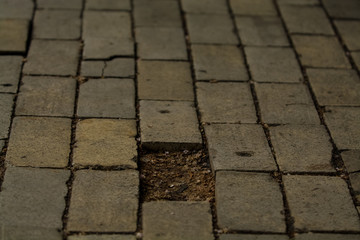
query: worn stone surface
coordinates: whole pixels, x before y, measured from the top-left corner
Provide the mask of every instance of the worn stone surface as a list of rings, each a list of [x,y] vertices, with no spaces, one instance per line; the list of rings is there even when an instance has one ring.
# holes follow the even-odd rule
[[[243,57],[239,49],[235,46],[202,45],[192,45],[192,52],[194,60],[195,75],[197,80],[225,80],[240,81],[244,81],[248,80],[248,75],[245,66],[244,62]]]
[[[37,3],[37,7],[41,9],[43,8],[48,9],[81,9],[82,7],[82,0],[38,0]]]
[[[0,80],[0,92],[15,93],[16,93],[18,86],[22,63],[22,57],[18,56],[0,56],[0,73],[1,71]]]
[[[71,78],[40,77],[26,76],[23,77],[16,106],[16,115],[25,115],[48,116],[61,116],[72,117],[74,112],[75,97],[76,91],[76,80]]]
[[[301,234],[295,235],[295,240],[336,240],[344,240],[342,239],[351,240],[358,240],[359,238],[359,234],[338,234],[334,233],[330,234],[322,233],[303,233],[305,234]]]
[[[185,40],[183,30],[180,28],[136,28],[136,39],[138,43],[138,56],[142,59],[169,60],[187,60],[188,56],[187,55]]]
[[[360,223],[358,215],[351,198],[346,182],[339,177],[323,176],[296,176],[284,175],[283,178],[285,190],[291,213],[294,218],[294,222],[295,230],[318,231],[360,231]]]
[[[323,4],[330,15],[331,17],[336,18],[347,18],[360,19],[360,2],[356,0],[344,0],[340,1],[336,0],[323,0]]]
[[[285,31],[282,25],[281,19],[277,17],[267,16],[264,17],[260,16],[249,17],[243,16],[239,17],[238,15],[235,19],[239,35],[243,44],[249,46],[288,46],[289,44]]]
[[[68,10],[37,10],[35,14],[34,20],[33,31],[33,37],[40,39],[80,39],[80,30],[81,26],[80,15],[80,11]]]
[[[272,16],[276,16],[277,12],[273,3],[273,1],[269,0],[230,0],[230,4],[234,14],[239,15],[249,15]]]
[[[200,43],[223,44],[238,44],[237,38],[234,32],[233,25],[232,21],[229,15],[212,15],[204,14],[206,15],[194,14],[187,14],[186,17],[190,38],[191,43]]]
[[[297,36],[292,37],[295,47],[295,48],[299,55],[301,61],[304,66],[308,67],[331,68],[351,68],[351,67],[343,51],[341,46],[336,38],[337,37],[317,36]]]
[[[231,230],[248,231],[286,232],[286,228],[283,213],[283,201],[279,186],[276,180],[266,173],[254,173],[232,172],[217,172],[216,177],[216,207],[219,227]]]
[[[105,61],[82,61],[81,64],[81,72],[80,70],[81,76],[88,77],[103,77],[103,74],[105,66]]]
[[[94,10],[131,10],[131,5],[130,0],[86,0],[85,9]]]
[[[142,100],[140,103],[140,124],[142,143],[143,147],[152,150],[163,150],[167,151],[174,150],[188,150],[201,148],[202,140],[198,125],[198,121],[195,108],[192,102],[157,101]]]
[[[128,58],[117,58],[107,61],[82,61],[81,66],[81,76],[94,77],[134,77],[135,73],[135,60]]]
[[[139,181],[138,172],[133,170],[113,171],[103,171],[81,170],[76,172],[72,190],[72,194],[70,202],[68,225],[68,231],[75,231],[108,232],[133,232],[136,230],[137,220]]]
[[[34,2],[31,0],[4,0],[0,1],[0,19],[12,19],[10,18],[19,19],[23,19],[30,20],[32,17],[34,6]]]
[[[62,240],[63,238],[62,233],[58,231],[60,230],[53,228],[39,227],[35,227],[13,226],[7,226],[1,225],[0,232],[0,240]]]
[[[224,234],[220,235],[220,240],[288,240],[288,236],[284,235],[279,235],[273,234],[269,235],[263,234]]]
[[[358,70],[360,70],[360,52],[352,52],[351,55]]]
[[[321,7],[313,6],[300,6],[280,5],[280,9],[289,33],[315,34],[323,34],[334,35],[334,31],[332,29],[330,22],[327,17],[324,11]]]
[[[135,92],[134,81],[131,79],[114,79],[111,78],[107,79],[91,79],[81,85],[80,84],[80,89],[77,114],[81,117],[103,117],[126,118],[135,118]]]
[[[324,106],[333,105],[360,106],[360,80],[355,70],[313,69],[308,69],[307,72],[312,89],[314,92],[317,100],[319,104]]]
[[[39,227],[53,229],[62,229],[62,217],[65,206],[65,197],[67,193],[67,189],[66,182],[70,176],[70,171],[64,170],[25,168],[8,167],[5,174],[5,178],[0,196],[0,225],[5,226]]]
[[[302,79],[302,74],[297,60],[295,54],[292,49],[288,48],[270,48],[250,47],[246,47],[245,51],[251,74],[254,81],[261,82],[300,82]]]
[[[68,237],[69,240],[136,240],[136,237],[131,235],[127,235],[107,234],[103,234],[99,235],[97,234],[95,235],[73,235]]]
[[[271,139],[275,152],[278,165],[282,171],[293,172],[333,172],[336,170],[331,166],[332,152],[332,147],[329,136],[324,126],[320,125],[313,126],[295,125],[286,125],[284,126],[270,127]]]
[[[198,82],[196,85],[197,98],[202,122],[211,123],[256,123],[257,119],[250,87],[247,83],[212,83]]]
[[[330,130],[331,135],[336,145],[340,149],[359,149],[360,143],[360,123],[358,120],[360,117],[360,108],[355,108],[329,107],[325,113],[325,121]]]
[[[135,137],[137,133],[136,128],[136,122],[133,120],[123,120],[101,119],[87,119],[81,121],[77,124],[76,135],[76,141],[74,151],[73,161],[74,165],[87,166],[91,165],[104,166],[120,166],[128,168],[136,168],[137,148]]]
[[[225,0],[199,0],[195,1],[191,0],[184,0],[180,1],[182,2],[183,9],[186,13],[207,14],[228,14],[228,9],[227,4]]]
[[[295,5],[299,6],[304,5],[319,5],[319,0],[278,0],[276,1],[280,4],[289,5]]]
[[[214,239],[212,232],[212,219],[210,205],[208,202],[194,202],[190,201],[186,202],[174,201],[159,201],[155,202],[147,202],[143,204],[143,228],[144,240],[165,240],[169,239],[178,240],[192,239],[203,240],[210,240]]]
[[[8,135],[10,124],[14,101],[14,95],[6,94],[0,94],[0,139],[3,139],[8,137]]]
[[[26,45],[28,34],[28,30],[29,24],[27,20],[19,19],[0,19],[0,54],[1,52],[5,53],[9,52],[20,53],[24,53],[26,50]]]
[[[348,150],[350,151],[345,151],[341,153],[341,156],[346,168],[348,172],[351,172],[360,171],[360,150]]]
[[[139,99],[158,100],[185,100],[192,101],[194,100],[193,85],[191,74],[191,67],[189,63],[181,62],[159,61],[138,61],[138,93]]]
[[[256,84],[255,86],[259,102],[262,118],[265,123],[274,124],[319,124],[320,121],[309,92],[305,85],[299,84],[271,84],[265,83],[263,84]]]
[[[3,148],[5,145],[5,141],[4,140],[0,140],[0,149],[4,149]]]
[[[122,38],[118,39],[114,38],[103,38],[100,36],[98,37],[89,37],[84,40],[83,59],[108,59],[113,57],[122,56],[134,56],[134,43],[132,38]]]
[[[77,68],[80,48],[80,43],[76,41],[40,40],[33,40],[31,44],[29,53],[25,64],[23,69],[23,73],[27,74],[54,75],[64,76],[71,75],[76,75]]]
[[[352,189],[353,187],[354,192],[357,202],[357,204],[360,204],[360,174],[359,172],[357,173],[352,173],[349,175],[351,183]]]
[[[241,125],[235,124],[214,124],[205,126],[205,131],[209,153],[210,162],[211,162],[213,171],[224,170],[276,170],[276,166],[266,139],[266,137],[260,125],[250,124],[245,124]]]
[[[67,166],[69,157],[70,147],[71,123],[71,119],[64,118],[24,117],[15,117],[13,121],[11,134],[6,157],[6,160],[9,164],[19,166],[42,167],[53,167],[62,168]]]
[[[345,21],[339,20],[334,22],[339,32],[341,37],[345,43],[348,49],[352,51],[356,51],[360,50],[360,21]]]

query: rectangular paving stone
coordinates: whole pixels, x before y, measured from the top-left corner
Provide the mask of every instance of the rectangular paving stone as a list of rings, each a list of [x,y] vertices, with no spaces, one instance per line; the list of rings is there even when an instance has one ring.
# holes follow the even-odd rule
[[[170,201],[158,201],[154,202],[148,202],[144,203],[142,208],[143,212],[143,228],[144,240],[167,240],[165,239],[180,240],[194,239],[201,240],[213,240],[214,238],[212,231],[212,219],[210,206],[209,202],[196,202],[188,201],[190,202]]]
[[[190,64],[187,62],[154,61],[153,61],[138,61],[138,95],[139,99],[156,100],[185,100],[192,101],[194,100],[193,83]]]
[[[225,170],[258,170],[269,171],[276,170],[275,162],[273,158],[265,135],[261,126],[254,124],[213,124],[211,125],[205,125],[205,131],[209,153],[210,162],[214,171]]]
[[[251,173],[222,171],[216,173],[216,205],[219,228],[225,228],[229,230],[246,231],[262,231],[278,233],[285,232],[286,229],[283,212],[283,202],[280,188],[276,180],[266,173]]]
[[[279,167],[282,171],[291,172],[333,172],[336,170],[331,166],[332,152],[332,147],[329,136],[323,125],[314,126],[294,125],[285,125],[283,126],[270,127],[271,139],[274,149]]]
[[[26,50],[26,46],[28,34],[28,30],[29,24],[27,20],[19,19],[0,19],[0,53],[24,53]]]
[[[34,6],[34,2],[31,0],[1,0],[0,3],[0,19],[12,19],[10,18],[17,19],[22,19],[31,20],[32,18]]]
[[[331,17],[336,18],[345,18],[360,19],[360,2],[356,0],[344,0],[340,1],[336,0],[324,0],[323,3],[327,11]]]
[[[24,66],[23,71],[24,74],[56,75],[61,76],[76,75],[79,55],[80,47],[80,43],[76,41],[42,40],[33,40],[31,44],[28,56],[27,61]]]
[[[319,0],[277,0],[278,4],[291,5],[319,5]]]
[[[80,117],[102,117],[125,118],[135,118],[135,90],[134,81],[131,79],[118,79],[111,78],[107,79],[91,79],[80,85],[80,89],[79,96],[77,114]]]
[[[37,8],[43,9],[41,8],[50,9],[81,9],[82,7],[82,0],[37,0]]]
[[[342,152],[341,151],[341,156],[344,163],[348,172],[351,172],[360,171],[360,149],[356,150],[350,150]]]
[[[317,36],[301,36],[297,35],[292,37],[295,47],[295,48],[299,55],[303,66],[307,67],[330,68],[351,68],[351,67],[345,55],[341,46],[336,38],[337,37]]]
[[[273,1],[269,0],[230,0],[230,4],[233,12],[237,15],[253,15],[260,16],[276,16],[277,12],[275,7]]]
[[[355,70],[329,69],[308,69],[307,72],[312,89],[314,92],[319,105],[325,106],[332,105],[339,106],[343,105],[352,106],[360,106],[360,79],[357,74]]]
[[[250,87],[247,83],[215,83],[197,82],[196,87],[197,97],[199,110],[201,114],[201,121],[205,123],[256,123],[257,118]]]
[[[137,148],[135,137],[137,133],[136,126],[136,122],[133,120],[123,120],[101,119],[87,119],[78,122],[76,130],[76,140],[73,159],[74,165],[85,166],[95,165],[98,166],[120,166],[128,168],[136,168]]]
[[[8,166],[5,175],[5,177],[0,196],[0,224],[2,228],[10,226],[23,227],[37,227],[61,230],[62,226],[62,217],[65,206],[65,197],[68,191],[66,183],[70,176],[70,171],[64,170],[29,168],[18,168]]]
[[[79,39],[80,37],[81,24],[80,17],[80,11],[68,10],[37,10],[35,14],[33,28],[33,38],[40,39]]]
[[[202,145],[202,138],[199,129],[196,111],[192,102],[162,101],[141,100],[140,103],[140,125],[142,146],[147,149],[162,151],[199,149]]]
[[[257,16],[249,17],[243,16],[239,16],[235,18],[238,33],[241,39],[243,45],[248,46],[289,46],[288,40],[280,18],[279,17],[265,16]]]
[[[76,80],[71,78],[40,77],[26,76],[22,80],[22,84],[19,93],[16,106],[16,115],[25,115],[48,116],[61,116],[72,117],[74,113],[74,109],[76,89]]]
[[[0,139],[3,139],[8,137],[9,128],[10,126],[12,113],[14,102],[14,95],[10,94],[0,94]]]
[[[356,210],[354,207],[346,182],[339,177],[325,176],[303,176],[284,175],[283,179],[285,187],[285,191],[291,212],[291,214],[294,218],[294,223],[295,231],[360,231],[360,221]]]
[[[334,22],[339,32],[341,37],[345,43],[348,49],[352,51],[356,51],[360,50],[360,21],[346,21],[338,20]]]
[[[351,240],[358,240],[359,238],[359,234],[344,234],[328,233],[330,234],[324,233],[305,233],[303,234],[295,235],[295,240],[314,240],[312,239],[321,240],[344,240],[342,239]]]
[[[165,60],[186,60],[188,59],[185,41],[184,33],[181,28],[162,28],[157,27],[153,28],[136,28],[136,38],[138,45],[138,56],[142,59]]]
[[[138,195],[139,195],[139,179],[138,172],[133,170],[111,171],[80,170],[76,172],[72,190],[72,194],[70,202],[68,225],[67,230],[72,231],[101,232],[135,232],[137,225]]]
[[[136,27],[182,27],[182,23],[180,13],[179,5],[177,1],[172,1],[156,0],[152,1],[144,0],[134,0],[134,18]]]
[[[265,123],[272,124],[319,124],[320,122],[318,115],[310,95],[306,86],[302,84],[281,84],[257,83],[255,86],[259,102],[262,119]]]
[[[81,75],[88,77],[122,77],[131,78],[135,76],[135,62],[133,58],[117,58],[107,61],[82,61],[81,66]]]
[[[131,5],[130,0],[86,0],[85,9],[94,10],[131,10]]]
[[[228,14],[228,10],[227,3],[225,0],[199,0],[195,1],[191,0],[181,0],[182,5],[184,12],[188,13],[205,14]]]
[[[232,21],[229,15],[225,15],[191,14],[187,14],[186,17],[189,34],[191,43],[199,43],[222,44],[231,44],[235,45],[239,43],[234,32],[234,29]]]
[[[131,235],[127,235],[109,234],[103,234],[99,235],[97,234],[95,235],[73,235],[68,237],[69,240],[136,240],[136,237]]]
[[[202,45],[192,45],[192,53],[194,62],[195,74],[197,80],[218,80],[245,81],[249,79],[245,65],[243,57],[241,53],[240,49],[235,46]]]
[[[354,191],[355,196],[358,206],[360,203],[360,173],[352,173],[348,176],[350,177],[351,185]]]
[[[109,59],[114,57],[123,56],[134,56],[134,42],[132,38],[119,38],[121,39],[113,38],[103,38],[101,36],[97,37],[89,37],[84,40],[83,59],[87,60],[92,59]]]
[[[272,235],[262,234],[223,234],[221,235],[220,236],[220,240],[287,240],[289,239],[287,235],[271,234]]]
[[[0,56],[0,73],[1,71],[0,80],[0,92],[15,93],[17,92],[18,84],[21,71],[22,61],[23,58],[20,56]]]
[[[290,34],[294,33],[309,34],[321,34],[334,35],[334,32],[328,19],[324,11],[321,7],[313,6],[299,6],[281,5],[280,3],[280,9],[285,23]]]
[[[63,118],[27,117],[15,117],[13,121],[11,133],[6,158],[7,163],[17,166],[38,167],[45,167],[62,168],[67,166],[69,157],[71,136],[71,119]]]
[[[360,143],[360,121],[358,120],[360,115],[360,108],[356,108],[348,107],[349,108],[341,107],[329,107],[324,114],[325,121],[330,130],[331,135],[336,145],[340,149],[359,149]]]
[[[62,240],[63,238],[62,233],[58,231],[60,230],[54,228],[36,227],[13,226],[12,226],[1,226],[0,231],[0,240],[54,240]]]
[[[291,48],[275,48],[245,47],[245,52],[249,66],[252,77],[254,81],[261,82],[280,82],[297,83],[302,80],[302,74],[297,60],[295,54]]]

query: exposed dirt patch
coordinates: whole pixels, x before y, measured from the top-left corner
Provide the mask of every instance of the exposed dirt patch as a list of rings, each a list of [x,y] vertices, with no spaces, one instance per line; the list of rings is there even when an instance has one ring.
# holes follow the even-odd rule
[[[143,155],[140,159],[140,173],[142,189],[142,201],[144,202],[156,200],[168,200],[191,201],[201,201],[205,200],[212,201],[214,200],[214,195],[215,185],[214,176],[210,168],[206,155],[203,151],[197,151],[193,152],[183,151],[185,152],[167,153],[151,153]]]

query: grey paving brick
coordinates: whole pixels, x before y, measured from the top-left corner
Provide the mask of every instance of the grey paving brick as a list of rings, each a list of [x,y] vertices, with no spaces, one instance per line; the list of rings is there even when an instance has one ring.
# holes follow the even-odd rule
[[[135,63],[134,59],[130,58],[117,58],[107,61],[83,61],[81,65],[81,75],[89,77],[125,77],[129,78],[134,77],[135,73]]]
[[[126,118],[135,118],[135,90],[134,81],[131,79],[90,79],[90,80],[81,85],[80,84],[80,89],[77,114],[81,117],[103,117]]]
[[[138,195],[139,187],[139,179],[138,172],[133,170],[113,171],[103,171],[81,170],[76,172],[72,190],[72,194],[70,202],[68,225],[68,231],[75,231],[108,232],[135,232],[137,223]]]
[[[32,18],[34,6],[34,2],[31,0],[3,0],[1,1],[0,2],[0,18],[3,19],[8,19],[12,18],[17,19],[24,19],[29,20]]]
[[[28,29],[29,25],[27,20],[19,19],[0,19],[0,54],[1,52],[5,53],[9,52],[20,53],[24,53],[26,50],[26,45],[28,34]]]
[[[349,50],[354,51],[360,50],[360,21],[345,21],[339,20],[334,22],[337,28],[340,33],[341,37]]]
[[[20,74],[21,71],[22,61],[23,58],[19,56],[0,56],[0,73],[1,71],[0,80],[0,92],[16,93],[17,91]]]
[[[333,233],[329,234],[323,233],[307,233],[303,234],[295,235],[295,240],[336,240],[344,240],[342,239],[351,240],[358,240],[359,238],[359,234],[339,234]]]
[[[352,52],[351,55],[353,59],[358,70],[360,70],[360,52]]]
[[[34,22],[33,27],[33,37],[40,39],[79,39],[80,37],[81,24],[80,17],[80,11],[68,10],[37,10],[35,14]]]
[[[341,46],[335,37],[315,36],[292,36],[296,51],[297,51],[300,56],[300,59],[303,65],[307,67],[338,68],[351,68],[351,67],[343,51]]]
[[[41,8],[50,9],[81,9],[82,7],[82,0],[38,0],[37,3],[37,7],[41,9]]]
[[[341,153],[341,156],[344,163],[346,167],[348,172],[351,172],[360,171],[360,150],[348,150],[350,151],[345,151]]]
[[[357,173],[352,173],[349,175],[352,187],[354,191],[354,192],[357,202],[358,206],[360,203],[360,174],[359,172]]]
[[[187,14],[186,17],[190,38],[191,43],[200,43],[223,44],[238,44],[237,38],[234,32],[233,25],[232,21],[229,15],[212,15],[204,14],[206,15],[198,14]]]
[[[277,12],[273,3],[273,1],[269,0],[230,0],[230,4],[233,12],[237,15],[251,15],[270,16],[276,16]]]
[[[81,64],[81,76],[90,77],[103,77],[103,74],[105,66],[105,61],[82,61]]]
[[[138,54],[140,58],[144,59],[167,60],[186,60],[188,59],[185,41],[183,30],[180,28],[159,28],[136,28],[136,37],[138,44]]]
[[[250,47],[246,47],[245,51],[249,66],[252,77],[255,81],[260,82],[300,82],[302,79],[302,74],[297,60],[295,54],[291,48],[270,48]]]
[[[134,0],[134,18],[136,27],[182,27],[182,23],[180,13],[179,5],[177,1],[171,1],[157,0],[153,1],[143,0]]]
[[[315,126],[293,125],[286,125],[284,126],[270,127],[271,139],[276,155],[277,163],[282,171],[303,172],[333,172],[336,170],[331,166],[332,152],[332,146],[330,142],[330,138],[326,130],[323,125]]]
[[[188,150],[201,148],[202,140],[198,125],[198,121],[193,102],[158,101],[142,100],[140,103],[140,124],[142,143],[143,147],[152,150],[164,150],[168,151],[175,150]]]
[[[236,124],[215,124],[211,125],[205,125],[205,132],[207,139],[207,144],[209,152],[210,161],[212,165],[212,169],[215,171],[222,170],[263,170],[265,171],[276,170],[276,166],[266,139],[266,137],[261,126],[253,124],[244,124],[240,125]]]
[[[76,141],[74,151],[73,161],[75,165],[86,166],[92,165],[105,166],[120,166],[128,168],[136,168],[137,148],[135,137],[137,133],[136,128],[136,122],[133,120],[123,120],[101,119],[87,119],[81,121],[77,124],[76,135]]]
[[[289,33],[315,34],[323,34],[334,35],[332,28],[328,19],[324,11],[321,7],[313,6],[300,6],[280,5],[280,9],[286,25],[288,29]]]
[[[282,196],[280,189],[276,180],[266,173],[253,173],[231,172],[218,172],[216,175],[216,207],[219,227],[231,230],[256,231],[279,232],[285,232],[286,228],[283,213],[283,205]]]
[[[39,227],[35,227],[13,226],[6,226],[2,225],[0,229],[0,240],[63,240],[62,233],[58,231],[60,230],[53,228]]]
[[[284,29],[280,18],[276,17],[268,16],[262,17],[264,16],[247,17],[243,16],[239,17],[238,15],[235,19],[239,35],[243,44],[249,46],[253,45],[254,46],[290,46]]]
[[[360,2],[356,0],[344,0],[340,1],[334,0],[324,0],[323,3],[330,16],[334,18],[347,18],[360,19]]]
[[[7,138],[10,125],[10,122],[13,108],[14,100],[14,95],[6,94],[0,94],[0,139]]]
[[[244,81],[248,80],[248,76],[243,57],[240,50],[235,46],[228,46],[206,45],[193,45],[192,48],[192,53],[194,60],[195,75],[197,80],[225,80],[240,81]]]
[[[138,61],[138,93],[139,99],[164,100],[185,100],[192,101],[194,100],[193,83],[191,75],[191,71],[190,64],[186,62],[151,61],[150,61]]]
[[[279,235],[273,234],[269,235],[263,234],[224,234],[220,235],[220,240],[288,240],[288,236],[284,235]]]
[[[86,0],[85,9],[96,10],[131,10],[131,5],[130,0]]]
[[[77,235],[69,236],[68,239],[71,240],[136,240],[135,236],[127,235],[107,234],[103,234],[99,235],[97,234],[95,235]]]
[[[144,240],[164,240],[168,239],[179,240],[191,239],[206,240],[213,240],[214,238],[212,231],[212,219],[210,205],[208,202],[195,202],[165,201],[159,201],[155,202],[147,202],[143,204],[143,228]]]
[[[319,5],[319,0],[277,0],[278,4],[291,5]]]
[[[49,116],[63,116],[72,117],[74,112],[75,97],[76,91],[76,80],[71,78],[40,77],[25,76],[23,77],[16,106],[16,115],[26,115]]]
[[[310,95],[306,86],[302,84],[271,84],[265,83],[263,84],[256,84],[255,87],[259,101],[262,118],[265,123],[274,124],[320,124],[319,118]]]
[[[61,76],[72,75],[76,75],[77,68],[79,55],[80,43],[75,41],[70,41],[44,40],[33,40],[31,44],[29,53],[25,64],[23,69],[23,73],[28,74],[57,75]]]
[[[67,193],[66,181],[70,178],[70,171],[64,170],[25,168],[8,167],[5,174],[5,179],[2,187],[2,191],[0,197],[0,225],[5,226],[40,227],[42,228],[57,229],[62,229],[62,217],[65,206],[65,197]]]
[[[225,0],[199,0],[195,1],[191,0],[184,0],[180,1],[182,2],[183,9],[186,13],[207,14],[228,14],[228,9],[227,4]]]
[[[331,135],[336,145],[340,149],[358,149],[360,145],[360,122],[358,121],[360,114],[360,108],[355,108],[329,107],[325,113],[325,121],[330,130]]]
[[[257,119],[250,87],[247,83],[213,83],[197,82],[196,87],[198,105],[201,115],[201,121],[208,123],[248,123],[256,123]]]
[[[83,59],[87,60],[90,59],[109,59],[113,57],[122,56],[134,56],[134,43],[132,38],[122,38],[120,39],[110,38],[92,37],[90,38],[86,38],[84,41]]]
[[[319,231],[359,231],[360,227],[360,221],[356,210],[354,207],[346,182],[342,179],[338,177],[324,176],[293,176],[285,175],[283,178],[285,190],[292,216],[294,217],[294,225],[296,230]]]
[[[307,72],[312,89],[314,92],[317,100],[319,104],[324,106],[333,105],[343,105],[360,106],[360,80],[355,70],[325,69],[308,69]]]
[[[53,167],[62,168],[67,166],[70,151],[71,119],[59,118],[19,117],[15,117],[13,121],[11,134],[6,157],[6,160],[9,164],[17,166],[44,167]]]

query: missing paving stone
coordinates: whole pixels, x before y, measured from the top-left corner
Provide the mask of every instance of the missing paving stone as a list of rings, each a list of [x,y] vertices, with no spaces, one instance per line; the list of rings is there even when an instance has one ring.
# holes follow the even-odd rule
[[[142,201],[145,202],[159,200],[188,201],[206,201],[214,202],[215,186],[214,176],[209,165],[207,157],[203,150],[191,152],[185,150],[184,152],[164,153],[152,153],[144,154],[140,159],[140,172],[142,192]]]

